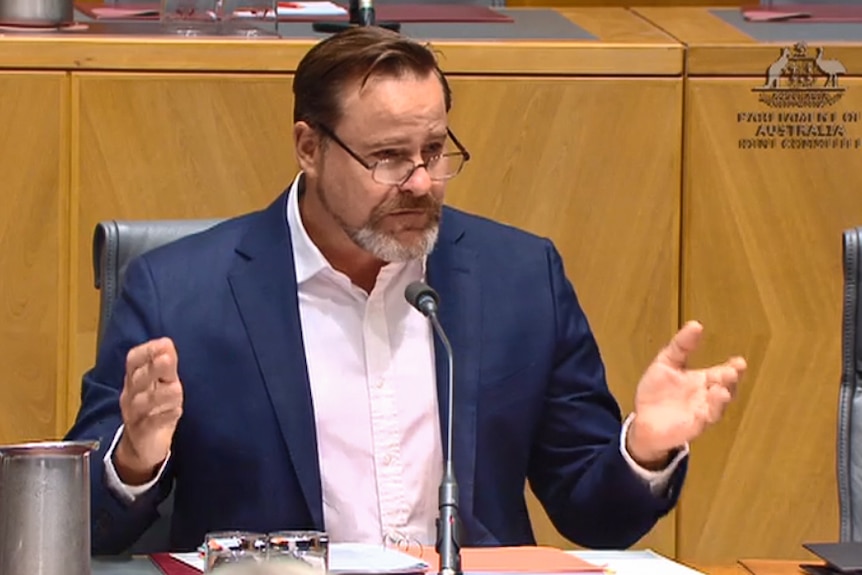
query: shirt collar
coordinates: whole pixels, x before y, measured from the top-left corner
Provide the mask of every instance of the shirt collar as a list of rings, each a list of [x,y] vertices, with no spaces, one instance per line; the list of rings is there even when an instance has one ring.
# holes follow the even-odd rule
[[[288,193],[287,204],[287,220],[293,251],[297,282],[298,286],[325,269],[333,270],[329,263],[308,235],[301,218],[299,210],[299,197],[304,191],[304,176],[301,172],[294,180]]]

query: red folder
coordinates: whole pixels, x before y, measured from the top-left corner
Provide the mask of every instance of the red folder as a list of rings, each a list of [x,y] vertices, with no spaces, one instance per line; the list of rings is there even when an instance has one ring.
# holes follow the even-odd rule
[[[743,16],[746,20],[754,22],[822,23],[862,22],[862,5],[819,5],[790,4],[778,6],[767,7],[761,6],[745,6],[741,8]]]
[[[461,564],[463,572],[521,573],[525,574],[538,573],[546,574],[555,573],[605,573],[604,566],[594,565],[560,549],[540,546],[510,546],[508,547],[478,547],[461,549]],[[428,573],[439,573],[439,559],[433,547],[424,547],[420,550],[414,549],[407,551],[420,557],[430,565]]]
[[[150,555],[151,561],[157,566],[164,575],[201,575],[201,572],[187,564],[172,557],[167,553],[157,553]]]

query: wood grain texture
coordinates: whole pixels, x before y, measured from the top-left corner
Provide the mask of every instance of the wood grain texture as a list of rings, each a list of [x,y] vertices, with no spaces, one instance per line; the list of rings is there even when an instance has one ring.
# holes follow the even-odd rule
[[[759,41],[713,14],[709,8],[699,7],[639,7],[632,10],[686,46],[686,71],[689,76],[752,76],[765,78],[767,67],[779,58],[782,47],[794,45],[795,41]],[[814,47],[825,46],[824,58],[839,60],[845,67],[849,76],[862,76],[862,37],[855,42],[831,40],[827,38],[818,39],[808,36],[807,42],[811,48],[812,56]]]
[[[94,289],[91,253],[93,228],[103,219],[140,219],[226,217],[266,207],[290,182],[296,168],[291,139],[292,127],[291,77],[285,76],[165,75],[76,73],[72,78],[78,118],[72,144],[76,147],[73,194],[77,199],[73,260],[77,268],[74,311],[71,321],[74,335],[68,415],[70,423],[79,406],[80,377],[94,360],[98,310],[98,292]]]
[[[707,333],[697,364],[721,361],[731,354],[744,353],[750,366],[736,402],[725,415],[725,420],[694,444],[689,477],[679,517],[679,557],[712,564],[742,557],[806,558],[802,541],[829,541],[838,537],[837,487],[835,473],[836,411],[841,364],[840,353],[842,289],[841,231],[862,222],[862,162],[862,148],[822,150],[781,149],[782,137],[775,138],[779,149],[740,149],[739,141],[755,134],[760,123],[739,122],[739,112],[774,112],[776,117],[764,125],[806,124],[777,118],[778,110],[759,104],[749,79],[690,79],[686,99],[686,132],[683,213],[683,316],[704,321]],[[847,81],[848,92],[838,104],[818,111],[836,114],[851,140],[862,144],[862,124],[841,122],[842,113],[862,110],[862,82]]]
[[[179,38],[172,36],[133,37],[112,35],[68,36],[51,36],[0,35],[0,68],[138,71],[210,71],[248,73],[292,73],[304,55],[318,39],[269,39],[257,41],[225,38]],[[650,27],[638,16],[622,8],[597,8],[597,14],[580,13],[596,39],[576,40],[498,40],[432,41],[431,45],[441,53],[441,65],[447,73],[559,74],[622,74],[673,75],[682,73],[682,49],[679,43],[664,35],[645,33]],[[626,27],[636,31],[629,38],[618,32]],[[610,31],[608,39],[602,36],[604,30]]]
[[[754,44],[755,42],[751,37],[710,13],[709,8],[675,6],[669,7],[658,7],[636,6],[631,9],[633,13],[640,15],[647,21],[688,46],[697,44],[702,45]]]
[[[67,303],[67,181],[66,134],[67,130],[68,80],[64,73],[0,73],[0,172],[2,176],[2,207],[0,211],[0,307],[0,364],[4,370],[3,383],[0,387],[0,444],[54,438],[58,436],[58,397],[63,397],[66,383],[65,314]]]
[[[454,78],[453,128],[475,157],[449,188],[448,203],[552,238],[559,250],[599,342],[607,367],[609,381],[625,412],[630,409],[636,382],[657,351],[673,333],[677,324],[680,138],[681,134],[681,80],[569,79],[531,79]],[[651,546],[667,554],[675,554],[673,517],[662,522],[639,546]],[[530,502],[537,536],[542,543],[572,547],[557,534],[534,500]]]
[[[602,43],[613,42],[627,43],[634,42],[646,44],[666,44],[675,42],[670,36],[641,17],[629,17],[635,14],[626,11],[627,17],[622,16],[618,8],[608,7],[568,7],[558,9],[558,12],[577,25],[596,37],[601,39]]]

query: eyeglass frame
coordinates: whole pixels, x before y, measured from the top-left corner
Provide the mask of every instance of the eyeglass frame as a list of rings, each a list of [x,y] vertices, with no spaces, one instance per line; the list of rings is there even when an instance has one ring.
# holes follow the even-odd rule
[[[461,155],[464,158],[460,165],[458,171],[447,178],[436,178],[432,177],[428,168],[428,161],[418,164],[410,158],[399,158],[408,161],[414,165],[407,176],[397,183],[381,182],[375,179],[375,182],[385,185],[392,185],[403,186],[413,175],[420,168],[424,168],[428,171],[431,181],[447,181],[459,175],[465,163],[470,160],[471,156],[469,152],[460,142],[448,126],[447,128],[447,135],[452,141],[458,149],[458,153],[441,153],[435,157],[437,161],[447,156]],[[377,160],[372,163],[369,163],[347,145],[329,128],[323,124],[315,123],[314,127],[332,140],[355,160],[366,169],[370,171],[373,180],[376,169],[380,164],[391,160]]]

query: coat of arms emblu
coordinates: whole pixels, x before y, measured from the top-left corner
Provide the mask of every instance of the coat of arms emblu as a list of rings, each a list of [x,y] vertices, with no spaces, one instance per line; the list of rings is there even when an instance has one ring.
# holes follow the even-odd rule
[[[759,100],[772,107],[781,108],[793,107],[806,108],[819,108],[835,104],[842,96],[845,88],[838,86],[838,76],[847,73],[846,68],[836,59],[823,59],[823,47],[817,47],[815,57],[809,56],[806,42],[799,42],[791,47],[781,48],[780,57],[767,68],[765,84],[751,89],[759,94]],[[826,78],[821,83],[817,81]]]

